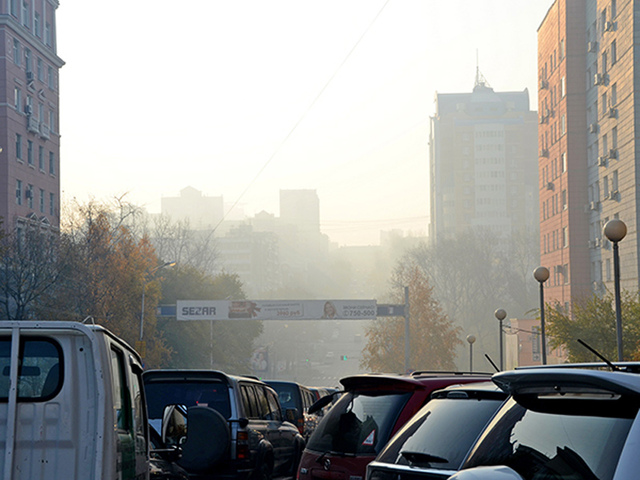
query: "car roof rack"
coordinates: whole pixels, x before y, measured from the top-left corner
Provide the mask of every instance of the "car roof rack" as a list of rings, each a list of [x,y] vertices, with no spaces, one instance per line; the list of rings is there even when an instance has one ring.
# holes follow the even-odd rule
[[[520,366],[515,368],[515,370],[546,369],[604,369],[611,370],[611,366],[604,362],[582,362],[580,363],[572,363],[552,364],[542,365]],[[611,362],[612,365],[616,367],[620,371],[630,373],[640,373],[640,362]]]
[[[419,371],[414,371],[410,373],[410,376],[431,375],[452,375],[456,376],[461,375],[468,375],[487,376],[491,376],[493,373],[481,372],[477,372],[455,371],[444,371],[424,370]]]

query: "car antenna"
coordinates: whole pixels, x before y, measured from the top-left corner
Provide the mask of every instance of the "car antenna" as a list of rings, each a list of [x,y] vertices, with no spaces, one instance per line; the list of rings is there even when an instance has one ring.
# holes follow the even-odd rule
[[[496,372],[500,372],[500,370],[497,366],[492,360],[489,355],[485,353],[485,356],[486,358],[496,371]]]
[[[611,362],[605,357],[581,339],[577,339],[577,343],[578,342],[592,353],[605,362],[609,367],[612,371],[618,371],[622,370]]]

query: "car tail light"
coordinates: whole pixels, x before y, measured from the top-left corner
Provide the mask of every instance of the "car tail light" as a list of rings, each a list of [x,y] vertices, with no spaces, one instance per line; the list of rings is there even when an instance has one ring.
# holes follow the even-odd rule
[[[298,429],[300,434],[303,435],[304,433],[304,420],[305,419],[302,418],[298,419]]]
[[[248,459],[250,454],[248,440],[248,432],[244,431],[239,431],[237,435],[237,459]]]

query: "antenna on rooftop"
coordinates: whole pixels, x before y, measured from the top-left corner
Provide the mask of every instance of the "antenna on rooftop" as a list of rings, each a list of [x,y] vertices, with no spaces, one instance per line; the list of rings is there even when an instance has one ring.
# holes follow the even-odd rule
[[[474,88],[480,86],[484,87],[491,88],[488,82],[480,71],[479,64],[479,59],[478,50],[476,50],[476,75]]]

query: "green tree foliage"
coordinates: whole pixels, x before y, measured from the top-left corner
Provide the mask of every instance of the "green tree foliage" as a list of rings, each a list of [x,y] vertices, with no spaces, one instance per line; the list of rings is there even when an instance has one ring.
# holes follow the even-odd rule
[[[409,287],[410,320],[410,368],[420,370],[450,370],[455,369],[456,348],[463,343],[460,339],[461,329],[453,325],[434,297],[434,291],[423,271],[417,266],[400,264],[394,273],[392,291],[396,303],[404,303],[403,285]],[[404,372],[405,344],[405,318],[378,318],[366,330],[367,344],[363,350],[361,366],[370,371],[381,372]]]
[[[617,346],[616,321],[614,297],[610,292],[603,297],[593,296],[572,305],[571,317],[560,305],[548,306],[545,310],[545,326],[548,334],[550,346],[554,348],[565,347],[570,362],[577,362],[600,361],[597,357],[576,340],[580,339],[610,360],[617,360]],[[625,360],[639,359],[640,345],[640,298],[627,292],[623,292],[621,298],[621,314],[623,330],[623,356]]]
[[[168,343],[174,352],[171,364],[173,368],[216,368],[232,373],[248,373],[254,341],[262,331],[262,322],[254,321],[177,321],[173,319],[160,319],[160,327]],[[189,265],[179,265],[165,273],[166,277],[162,285],[162,304],[174,304],[179,300],[202,300],[245,299],[245,294],[238,276],[234,274],[221,273],[213,277]]]

